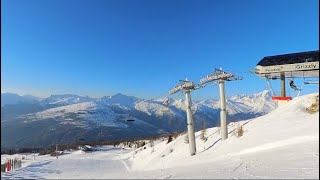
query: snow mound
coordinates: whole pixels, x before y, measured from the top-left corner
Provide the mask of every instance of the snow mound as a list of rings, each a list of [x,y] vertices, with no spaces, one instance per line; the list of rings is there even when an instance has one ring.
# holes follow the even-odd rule
[[[78,150],[73,152],[72,153],[72,154],[76,154],[77,155],[81,154],[85,154],[86,152],[82,150]]]

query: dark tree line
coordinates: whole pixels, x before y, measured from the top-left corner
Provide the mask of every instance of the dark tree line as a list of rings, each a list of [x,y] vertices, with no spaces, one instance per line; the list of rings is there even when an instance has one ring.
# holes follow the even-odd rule
[[[80,147],[78,146],[88,145],[92,146],[103,145],[111,145],[115,147],[120,146],[118,145],[122,144],[130,148],[137,148],[142,147],[146,144],[144,140],[154,140],[159,139],[166,140],[167,138],[167,143],[168,143],[178,136],[178,135],[182,133],[176,132],[173,133],[160,135],[146,137],[136,138],[128,138],[124,139],[107,141],[105,140],[95,141],[91,141],[89,142],[82,139],[82,141],[77,142],[73,143],[59,144],[58,142],[58,151],[71,150],[76,150]],[[39,153],[39,155],[52,154],[54,154],[56,150],[56,146],[55,144],[50,146],[41,148],[36,147],[34,148],[22,148],[6,149],[2,149],[1,151],[1,155],[6,154],[13,155],[11,154],[32,153]]]

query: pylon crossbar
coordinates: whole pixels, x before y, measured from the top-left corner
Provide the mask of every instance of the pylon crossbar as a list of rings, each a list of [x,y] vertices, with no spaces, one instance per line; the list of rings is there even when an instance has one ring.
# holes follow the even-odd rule
[[[182,90],[183,89],[194,89],[195,87],[194,83],[189,81],[185,81],[184,83],[178,85],[171,90],[170,89],[169,94],[173,94],[177,92]]]
[[[228,78],[232,78],[234,75],[230,73],[226,73],[216,74],[217,73],[209,75],[207,77],[200,79],[200,82],[203,84],[213,81],[223,79],[223,80],[227,80]]]

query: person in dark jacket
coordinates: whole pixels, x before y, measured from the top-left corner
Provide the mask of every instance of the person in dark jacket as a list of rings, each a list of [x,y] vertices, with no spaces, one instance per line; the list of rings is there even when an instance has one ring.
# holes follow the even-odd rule
[[[295,85],[293,80],[291,80],[289,84],[291,88],[297,91],[299,91],[299,90]]]

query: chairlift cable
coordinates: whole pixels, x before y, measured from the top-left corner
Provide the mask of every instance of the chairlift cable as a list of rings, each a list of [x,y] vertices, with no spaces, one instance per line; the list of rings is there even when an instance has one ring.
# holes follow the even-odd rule
[[[266,78],[267,84],[269,88],[270,92],[271,91],[273,97],[275,95],[274,91],[270,82],[270,79]]]

